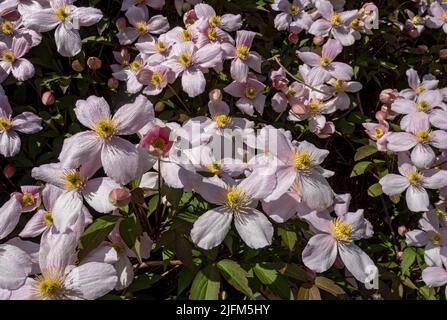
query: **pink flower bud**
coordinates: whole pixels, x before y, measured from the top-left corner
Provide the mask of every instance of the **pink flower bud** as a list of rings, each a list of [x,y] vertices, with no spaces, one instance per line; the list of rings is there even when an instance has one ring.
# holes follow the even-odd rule
[[[428,47],[425,45],[418,45],[416,48],[416,53],[421,54],[423,54],[427,52],[428,51]]]
[[[122,30],[122,29],[126,28],[127,22],[126,24],[126,19],[123,17],[119,17],[121,18],[118,18],[116,22],[116,28],[117,26],[118,30]]]
[[[218,102],[222,101],[222,93],[220,89],[214,89],[210,91],[209,96],[210,101],[214,102]]]
[[[96,57],[89,57],[87,60],[87,65],[90,69],[95,70],[97,70],[101,68],[102,64],[102,60]]]
[[[439,52],[439,58],[442,60],[447,60],[447,49],[441,49]]]
[[[324,42],[324,38],[321,36],[315,36],[313,39],[313,43],[317,46],[321,46]]]
[[[288,36],[288,40],[292,43],[295,44],[297,43],[299,39],[299,35],[297,33],[291,32],[290,32]]]
[[[109,194],[109,201],[115,206],[120,208],[125,206],[129,204],[131,200],[131,194],[128,189],[124,188],[117,188],[112,190]]]
[[[195,11],[193,10],[188,10],[190,11],[186,11],[183,17],[183,21],[185,25],[191,25],[198,20],[198,18]]]
[[[402,236],[406,234],[405,233],[407,232],[407,229],[405,225],[400,225],[398,228],[398,234]]]
[[[160,112],[164,111],[165,107],[165,103],[162,101],[160,101],[155,104],[154,109],[156,112]]]
[[[74,60],[71,65],[73,70],[78,72],[82,72],[85,68],[83,64],[78,60]]]
[[[5,177],[9,179],[10,178],[14,176],[16,172],[16,168],[11,164],[7,164],[3,169],[3,173]]]
[[[386,105],[390,105],[399,97],[399,93],[397,90],[393,89],[385,89],[380,93],[380,97],[379,97],[381,102]]]
[[[163,156],[167,155],[170,150],[172,146],[174,141],[170,139],[171,131],[169,127],[163,127],[156,125],[149,130],[140,140],[140,147],[148,150],[152,155],[159,156]]]
[[[386,116],[387,116],[386,112],[382,110],[380,110],[376,112],[375,116],[378,121],[381,122],[386,120]]]
[[[52,91],[47,91],[43,93],[41,97],[42,104],[46,106],[53,105],[55,101],[55,99],[54,95]]]
[[[335,126],[332,122],[328,121],[323,128],[316,133],[318,137],[323,139],[326,138],[330,137],[335,131]]]
[[[109,88],[112,89],[117,89],[119,86],[119,80],[113,77],[112,77],[110,78],[109,78],[107,83]]]
[[[400,260],[403,254],[403,252],[402,251],[398,251],[396,254],[397,259],[399,259]]]
[[[178,121],[183,123],[184,122],[188,121],[190,118],[187,114],[181,113],[183,114],[179,114],[178,117]]]

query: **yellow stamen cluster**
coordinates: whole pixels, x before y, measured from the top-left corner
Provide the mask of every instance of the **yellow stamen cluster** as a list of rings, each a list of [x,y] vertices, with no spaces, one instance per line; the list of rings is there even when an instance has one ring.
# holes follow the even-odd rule
[[[13,35],[14,32],[14,28],[11,22],[9,21],[4,21],[1,25],[1,29],[4,34],[9,36]]]
[[[381,138],[384,134],[384,132],[382,128],[378,127],[377,126],[374,130],[374,134],[377,138]]]
[[[64,177],[66,188],[66,189],[71,190],[77,189],[82,187],[83,185],[83,180],[81,176],[80,171],[75,169],[73,169],[67,171]]]
[[[55,9],[54,14],[59,20],[64,21],[70,16],[70,11],[65,7],[57,7],[59,8]]]
[[[290,97],[294,97],[297,93],[297,90],[292,87],[289,87],[287,91],[287,95]]]
[[[211,27],[220,27],[221,25],[221,20],[222,20],[220,16],[213,16],[209,18],[209,23]]]
[[[331,24],[334,26],[339,26],[342,22],[342,17],[340,15],[336,14],[334,14],[331,19]]]
[[[136,60],[134,60],[134,61],[130,63],[130,66],[131,70],[135,72],[136,71],[140,69],[141,65],[140,61]]]
[[[412,19],[413,24],[417,25],[421,24],[422,20],[421,17],[416,15],[416,17],[415,15]]]
[[[357,18],[353,20],[352,21],[350,24],[351,27],[355,29],[359,28],[360,26],[360,19],[357,19]]]
[[[425,91],[426,90],[425,86],[421,84],[421,85],[418,86],[415,91],[418,95],[419,94]]]
[[[64,278],[56,272],[45,272],[41,276],[36,277],[36,282],[33,286],[33,291],[36,296],[45,300],[55,300],[59,299],[63,296],[64,290]]]
[[[163,42],[159,40],[157,41],[155,46],[158,51],[162,53],[166,51],[167,49],[166,44]]]
[[[216,32],[215,28],[210,28],[207,33],[208,37],[211,41],[216,41],[218,39],[217,30]]]
[[[155,149],[159,150],[163,150],[166,146],[166,141],[163,139],[159,137],[155,137],[151,142],[151,146]]]
[[[320,60],[321,66],[326,67],[330,64],[331,60],[327,57],[324,56],[320,58]]]
[[[334,89],[338,91],[343,92],[346,90],[347,85],[346,81],[342,80],[335,80],[333,83],[333,85]]]
[[[298,14],[298,13],[300,9],[297,5],[292,3],[292,4],[289,5],[288,10],[291,15],[295,15]]]
[[[192,37],[191,33],[188,29],[184,29],[186,30],[183,30],[180,36],[183,41],[191,41],[192,39]]]
[[[15,61],[15,56],[13,52],[14,51],[8,50],[4,50],[6,51],[3,51],[2,55],[2,59],[7,62],[9,62],[11,63]]]
[[[296,168],[300,170],[306,170],[310,168],[311,167],[313,158],[310,152],[306,151],[298,151],[293,154],[293,162]]]
[[[245,205],[247,199],[246,195],[244,191],[238,187],[234,186],[233,186],[229,188],[229,189],[226,196],[226,205],[232,209],[234,210],[239,208]]]
[[[95,132],[99,135],[104,138],[110,138],[114,135],[115,127],[115,126],[111,119],[101,119],[96,123],[95,128]]]
[[[340,218],[337,218],[332,221],[332,232],[333,234],[338,240],[343,241],[349,241],[351,236],[352,230],[351,226],[347,223],[342,221]]]
[[[417,105],[418,109],[423,112],[425,112],[429,110],[430,109],[430,105],[427,101],[423,100],[421,100]]]
[[[415,135],[419,142],[423,143],[428,141],[427,140],[429,139],[430,135],[430,131],[426,130],[418,130]]]
[[[236,53],[237,57],[243,60],[246,60],[248,58],[250,50],[247,46],[243,45],[241,45],[236,48]]]
[[[0,117],[0,130],[3,131],[7,131],[11,129],[12,127],[12,122],[10,118],[6,117]]]
[[[231,118],[227,115],[225,115],[221,114],[223,115],[218,115],[213,118],[213,119],[216,123],[219,128],[223,128],[227,127],[231,120]]]
[[[192,62],[192,56],[189,54],[185,52],[181,54],[178,59],[180,63],[186,67],[187,67],[191,66]]]
[[[407,179],[409,180],[410,184],[415,185],[419,185],[422,180],[423,177],[422,176],[418,171],[413,171],[415,172],[412,172],[407,175]]]
[[[245,90],[245,94],[246,98],[247,98],[251,100],[255,99],[257,94],[256,89],[252,87],[247,87]]]
[[[30,193],[24,193],[22,196],[22,200],[21,202],[23,206],[33,206],[35,204],[35,200],[34,196]]]
[[[436,245],[440,245],[443,240],[442,236],[441,235],[436,233],[437,234],[434,234],[431,238],[431,242]]]
[[[163,77],[161,73],[157,72],[153,72],[151,79],[151,83],[156,87],[157,87],[162,83],[163,79]]]
[[[136,22],[135,28],[140,35],[143,35],[147,33],[148,32],[148,28],[146,23],[144,22],[138,22],[137,24]]]
[[[321,101],[316,99],[312,99],[309,103],[308,106],[309,110],[314,113],[319,111],[321,106]]]
[[[50,210],[48,210],[43,216],[43,220],[46,225],[49,226],[53,225],[52,211]]]
[[[220,173],[222,169],[222,164],[218,163],[219,162],[212,161],[208,166],[209,171],[214,174]]]
[[[435,212],[438,217],[441,218],[445,218],[446,216],[446,212],[443,210],[438,208]]]

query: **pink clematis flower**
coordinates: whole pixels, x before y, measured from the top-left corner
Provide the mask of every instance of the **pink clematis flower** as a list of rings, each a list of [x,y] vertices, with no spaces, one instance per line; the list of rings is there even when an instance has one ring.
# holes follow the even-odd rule
[[[227,14],[221,15],[223,16],[218,16],[215,11],[210,5],[206,4],[198,4],[194,6],[194,11],[197,17],[197,18],[201,20],[199,28],[203,28],[208,29],[209,27],[222,29],[226,31],[231,32],[235,31],[241,28],[242,24],[242,20],[241,15]]]
[[[353,75],[353,68],[346,64],[341,62],[334,62],[335,58],[341,53],[343,48],[339,41],[330,38],[323,47],[321,56],[313,52],[297,52],[299,58],[306,64],[313,67],[307,77],[310,84],[315,85],[323,84],[328,81],[333,77],[337,80],[349,81]]]
[[[228,56],[229,59],[233,59],[231,64],[230,71],[233,80],[240,82],[245,82],[247,79],[249,73],[249,69],[252,69],[257,72],[261,73],[262,58],[257,52],[251,51],[252,44],[256,33],[251,31],[239,30],[241,31],[237,31],[236,42],[235,48],[233,50]]]
[[[360,82],[331,79],[329,83],[332,87],[331,89],[334,95],[333,102],[338,110],[346,110],[350,108],[351,101],[347,93],[356,93],[362,89],[362,85]]]
[[[417,169],[409,160],[407,154],[399,154],[399,167],[398,167],[400,175],[394,174],[388,174],[379,180],[379,182],[382,186],[383,192],[388,195],[397,195],[403,193],[406,189],[406,199],[407,205],[410,210],[415,212],[428,211],[430,203],[426,189],[438,189],[447,186],[447,171],[434,169],[422,170]]]
[[[259,211],[255,209],[259,200],[265,198],[274,188],[276,184],[276,180],[274,175],[270,175],[265,172],[259,172],[253,171],[249,177],[244,179],[238,184],[228,184],[216,177],[210,178],[204,178],[202,182],[197,184],[195,190],[205,199],[209,202],[220,205],[216,208],[208,211],[199,217],[194,224],[191,233],[191,237],[194,243],[206,250],[211,249],[221,244],[230,229],[232,220],[234,221],[236,229],[243,240],[249,247],[256,249],[264,247],[271,244],[273,233],[273,227],[265,215]]]
[[[422,82],[418,74],[413,68],[406,70],[406,74],[408,79],[408,84],[410,88],[403,90],[398,94],[406,99],[414,100],[422,93],[426,91],[433,90],[437,88],[439,81],[431,75],[425,75],[422,80]]]
[[[117,277],[115,269],[110,265],[106,263],[91,262],[76,264],[76,255],[77,237],[73,232],[69,233],[56,234],[48,232],[43,235],[39,252],[39,257],[40,275],[34,278],[28,277],[23,286],[11,293],[11,300],[86,300],[96,299],[103,296],[114,288],[117,281]]]
[[[147,57],[147,63],[150,65],[156,65],[164,61],[169,57],[173,43],[168,39],[167,34],[161,34],[158,38],[151,41],[146,42],[142,43],[136,43],[135,45],[139,51]]]
[[[23,37],[30,43],[30,47],[34,47],[40,44],[42,37],[39,33],[31,29],[26,29],[28,28],[23,27],[23,23],[21,18],[17,20],[13,21],[8,21],[10,20],[0,18],[0,41],[6,43],[8,47],[10,47],[14,38],[18,38]]]
[[[350,23],[357,17],[358,10],[354,10],[342,12],[335,12],[334,8],[330,1],[324,0],[318,0],[315,5],[322,17],[314,22],[309,29],[309,33],[320,36],[326,36],[330,34],[344,46],[350,46],[355,43],[354,30],[350,27]]]
[[[21,145],[21,141],[19,136],[16,131],[28,134],[36,133],[42,130],[41,123],[41,118],[30,112],[23,112],[12,119],[12,110],[10,105],[6,96],[0,94],[0,154],[6,157],[12,157],[19,153]]]
[[[148,163],[144,158],[144,154],[134,145],[119,136],[124,135],[131,135],[138,132],[142,127],[154,118],[154,111],[151,103],[143,96],[139,94],[134,103],[124,105],[111,117],[110,108],[104,98],[91,96],[86,100],[79,100],[74,110],[79,121],[90,130],[78,133],[64,141],[64,145],[59,157],[64,167],[77,168],[84,164],[91,163],[98,165],[102,164],[106,174],[119,183],[126,184],[148,170]]]
[[[9,48],[6,43],[0,41],[0,82],[3,82],[7,77],[11,72],[15,78],[20,81],[24,81],[34,76],[34,66],[27,60],[22,57],[28,52],[30,48],[30,44],[25,37],[21,37],[13,39]]]
[[[387,151],[387,138],[391,133],[389,130],[389,126],[388,122],[384,121],[383,122],[375,123],[369,122],[371,123],[363,123],[362,125],[365,129],[366,132],[370,138],[376,142],[377,149],[380,151]]]
[[[149,19],[149,14],[146,6],[133,6],[128,9],[126,16],[132,26],[133,27],[126,27],[118,31],[117,36],[121,45],[127,45],[133,43],[137,38],[139,43],[154,41],[152,34],[160,34],[169,30],[169,23],[166,17],[159,15],[154,16]]]
[[[424,260],[428,266],[442,266],[442,259],[447,259],[447,229],[443,228],[440,228],[440,223],[439,219],[433,211],[430,211],[423,214],[423,216],[419,221],[419,225],[421,229],[417,229],[409,231],[405,234],[407,245],[419,247],[424,247]]]
[[[426,18],[426,23],[425,23],[427,27],[437,29],[442,27],[443,31],[447,34],[447,24],[446,22],[447,12],[446,8],[441,5],[441,4],[437,2],[433,2],[430,6],[429,11],[430,15]]]
[[[40,191],[41,193],[41,187],[37,186],[21,186],[21,192],[15,192],[12,194],[20,203],[22,207],[22,212],[30,212],[34,210],[40,206],[41,202]]]
[[[307,89],[301,84],[295,81],[288,86],[283,86],[281,92],[276,93],[272,98],[272,107],[275,112],[284,112],[289,104],[291,106],[299,104],[304,104],[304,101],[303,101],[305,94],[304,94]]]
[[[316,230],[317,234],[312,237],[304,249],[302,254],[303,262],[307,267],[316,272],[325,272],[333,265],[338,255],[345,266],[354,276],[359,281],[364,283],[367,279],[375,265],[371,258],[353,242],[364,238],[368,238],[372,236],[371,227],[369,223],[363,216],[363,210],[358,210],[355,212],[349,212],[334,219],[322,216],[315,212],[313,212],[305,216],[310,225]]]
[[[264,84],[257,80],[256,76],[254,74],[250,74],[246,81],[247,82],[240,82],[234,81],[224,88],[223,90],[227,93],[235,97],[239,98],[235,103],[238,108],[243,112],[253,117],[255,109],[259,114],[263,114],[266,97],[263,93],[265,86]]]
[[[147,131],[147,133],[141,138],[140,145],[141,148],[148,150],[149,153],[154,156],[159,157],[168,155],[172,147],[174,142],[171,136],[171,129],[165,126],[163,127],[156,125]]]
[[[313,22],[312,17],[304,10],[309,4],[309,0],[292,0],[291,2],[288,0],[275,0],[271,6],[273,10],[281,12],[275,16],[274,23],[276,29],[280,31],[287,30],[295,33],[299,33],[303,30],[308,30]]]
[[[391,151],[398,152],[407,151],[412,149],[411,156],[411,160],[418,168],[429,168],[435,160],[436,156],[432,147],[440,149],[447,149],[447,132],[442,130],[431,131],[430,126],[429,119],[426,114],[423,113],[412,122],[409,125],[406,129],[407,132],[399,132],[391,133],[387,138],[388,143],[386,148]]]
[[[138,81],[147,86],[143,89],[143,93],[149,95],[156,95],[160,94],[167,85],[175,81],[175,76],[173,72],[168,67],[161,65],[152,67],[150,66],[144,68],[138,72],[137,77]]]
[[[58,52],[63,56],[70,57],[77,55],[81,50],[82,45],[79,30],[80,26],[91,26],[100,21],[103,15],[99,9],[84,7],[77,7],[73,5],[71,0],[50,0],[50,8],[41,9],[24,16],[24,25],[39,32],[46,32],[55,29],[55,40]]]
[[[199,49],[191,42],[185,42],[183,43],[178,43],[173,46],[170,58],[163,63],[163,64],[171,69],[178,78],[181,74],[182,87],[189,97],[196,97],[205,91],[206,83],[204,73],[210,68],[216,67],[222,61],[222,50],[218,44],[209,44]]]
[[[112,74],[113,77],[121,81],[126,81],[126,89],[128,93],[134,94],[138,92],[143,88],[143,84],[139,82],[137,78],[137,74],[146,66],[147,61],[145,55],[139,54],[133,61],[129,63],[125,63],[121,64],[121,69],[116,65],[114,72]]]

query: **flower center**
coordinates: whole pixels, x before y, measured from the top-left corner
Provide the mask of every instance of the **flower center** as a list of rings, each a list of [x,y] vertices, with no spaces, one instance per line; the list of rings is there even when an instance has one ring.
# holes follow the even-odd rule
[[[212,119],[215,121],[219,128],[224,128],[230,123],[231,119],[229,116],[225,115],[220,115],[216,116]]]
[[[214,174],[219,173],[220,173],[222,169],[222,165],[221,164],[214,161],[213,161],[209,164],[208,168],[210,172]]]
[[[22,200],[21,202],[23,206],[33,206],[35,204],[35,200],[34,196],[30,193],[24,193],[22,196]]]
[[[13,52],[14,51],[8,50],[4,50],[6,51],[3,51],[2,55],[2,59],[7,62],[9,62],[11,63],[15,61],[15,56]]]
[[[192,36],[190,31],[187,29],[186,29],[182,31],[181,35],[181,39],[184,41],[190,41],[192,40]]]
[[[289,13],[292,15],[296,15],[299,11],[299,7],[295,4],[290,4],[288,8]]]
[[[48,210],[43,216],[43,220],[46,225],[49,226],[53,225],[52,211],[50,210]]]
[[[443,210],[438,208],[435,212],[438,217],[441,218],[445,218],[446,214],[447,213]]]
[[[342,19],[340,15],[336,14],[332,16],[331,20],[331,24],[334,26],[338,26],[342,23]]]
[[[113,245],[112,246],[115,251],[116,251],[118,256],[121,256],[123,253],[124,252],[123,247],[119,242],[115,242],[111,244]]]
[[[429,131],[425,130],[418,130],[415,135],[418,140],[418,141],[422,143],[427,141],[429,139],[430,133]]]
[[[181,54],[178,59],[180,63],[186,67],[187,67],[191,66],[192,62],[192,56],[189,54],[185,52]]]
[[[421,24],[421,17],[416,15],[416,17],[415,15],[412,19],[413,24],[417,25]]]
[[[327,57],[324,56],[320,58],[320,62],[323,67],[326,67],[330,64],[331,60]]]
[[[357,19],[352,20],[351,24],[350,24],[352,28],[359,28],[360,24],[360,20],[356,18]]]
[[[130,62],[130,66],[131,70],[135,72],[136,71],[141,67],[141,63],[137,60],[134,60],[131,64]]]
[[[79,170],[72,169],[74,170],[70,170],[66,173],[64,178],[66,187],[68,190],[72,190],[77,189],[82,187],[83,183],[83,181]]]
[[[437,234],[434,234],[431,238],[432,243],[436,245],[440,245],[443,239],[441,235],[436,233]]]
[[[345,91],[346,89],[346,85],[347,87],[346,81],[342,80],[335,80],[333,83],[334,88],[338,91]]]
[[[381,138],[384,134],[384,132],[382,128],[378,127],[377,127],[374,129],[374,133],[377,138]]]
[[[70,14],[69,10],[65,7],[61,6],[62,7],[58,7],[54,12],[54,14],[59,20],[64,21],[70,16]]]
[[[156,44],[156,49],[160,52],[164,52],[168,49],[167,48],[165,43],[161,41],[157,41]]]
[[[151,79],[151,82],[154,86],[158,87],[161,83],[163,81],[163,77],[161,73],[157,72],[153,72]]]
[[[163,139],[159,137],[155,137],[151,142],[151,146],[155,149],[162,150],[166,147],[166,141]]]
[[[252,100],[256,98],[257,93],[255,88],[251,87],[247,87],[245,90],[245,95],[247,98]]]
[[[207,33],[208,37],[211,41],[216,41],[218,37],[217,32],[214,28],[210,28]]]
[[[287,91],[287,95],[290,97],[294,97],[297,93],[297,90],[292,87],[289,87]]]
[[[245,192],[241,189],[235,186],[232,186],[228,191],[226,197],[226,205],[232,209],[236,209],[241,207],[245,204],[246,200],[246,196]]]
[[[296,168],[301,170],[305,170],[310,168],[312,163],[312,155],[307,151],[298,151],[294,153],[293,158],[293,162]]]
[[[109,119],[102,119],[97,122],[95,126],[95,130],[101,137],[106,138],[111,138],[114,134],[114,130],[115,130],[113,122]]]
[[[56,299],[62,295],[64,287],[63,278],[57,275],[56,276],[51,275],[47,276],[42,276],[38,277],[37,282],[35,288],[37,292],[43,299],[48,300]]]
[[[447,11],[446,11],[443,16],[445,22],[447,22]]]
[[[221,17],[219,16],[212,16],[209,18],[209,22],[210,26],[215,27],[220,27],[221,25]]]
[[[6,131],[10,130],[12,126],[12,122],[11,122],[10,118],[4,117],[0,117],[0,130],[2,130]]]
[[[426,90],[424,84],[423,86],[422,84],[418,86],[415,91],[418,95],[419,94],[425,91]]]
[[[320,109],[321,105],[321,101],[316,99],[312,99],[309,104],[308,106],[310,111],[313,112],[318,112]]]
[[[349,241],[352,231],[352,230],[351,226],[347,223],[343,222],[340,218],[337,218],[332,221],[332,230],[333,234],[338,240],[343,241]]]
[[[237,57],[243,60],[246,60],[248,58],[250,50],[247,46],[243,45],[241,45],[236,48],[236,53]]]
[[[2,32],[6,35],[7,35],[11,36],[14,32],[14,28],[11,22],[9,21],[4,21],[1,25]]]
[[[427,101],[423,100],[419,102],[417,106],[420,111],[425,112],[429,110],[430,109],[430,105]]]
[[[135,28],[140,35],[143,35],[147,33],[148,31],[147,24],[144,22],[138,22],[137,24],[136,22]]]
[[[422,176],[418,171],[414,171],[414,172],[409,173],[407,177],[410,183],[410,184],[414,185],[418,185],[422,180]]]

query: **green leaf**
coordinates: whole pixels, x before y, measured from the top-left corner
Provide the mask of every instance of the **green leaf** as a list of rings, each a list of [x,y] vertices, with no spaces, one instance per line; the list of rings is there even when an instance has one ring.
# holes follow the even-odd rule
[[[335,296],[341,295],[345,294],[345,291],[332,280],[325,277],[320,276],[315,278],[315,285],[319,288]]]
[[[417,254],[413,247],[409,247],[404,250],[404,251],[401,258],[401,267],[402,273],[406,273],[414,262]]]
[[[258,279],[265,285],[273,292],[281,297],[281,298],[286,300],[293,299],[287,278],[282,275],[276,270],[263,264],[257,263],[253,269],[254,272]]]
[[[86,257],[88,253],[97,247],[108,235],[112,230],[114,228],[115,224],[120,217],[111,215],[106,215],[98,218],[87,228],[81,236],[80,240],[80,244],[79,259],[81,260]]]
[[[375,183],[377,184],[374,184],[368,188],[368,195],[372,197],[377,197],[383,194],[383,191],[381,185],[379,183]]]
[[[236,261],[225,259],[218,262],[217,266],[221,272],[221,273],[231,286],[232,286],[236,289],[252,299],[254,294],[249,286],[248,278],[248,274]]]
[[[375,146],[368,145],[358,148],[354,156],[354,160],[357,161],[361,160],[377,152],[378,151],[376,147],[376,146]]]
[[[280,236],[282,240],[289,250],[289,251],[293,251],[294,248],[297,242],[297,237],[296,232],[282,228],[278,228],[278,233]]]
[[[129,248],[133,248],[138,237],[141,235],[143,231],[138,219],[135,214],[131,214],[121,221],[119,228],[120,232],[120,234],[122,238]]]
[[[127,290],[131,292],[134,292],[150,288],[153,285],[157,282],[162,278],[160,275],[148,272],[146,273],[135,276],[134,280]]]
[[[193,281],[189,298],[192,300],[217,300],[220,287],[220,278],[219,273],[217,269],[213,264],[203,269],[198,272]]]
[[[307,285],[305,286],[300,287],[297,296],[297,300],[321,300],[321,296],[318,288],[316,285],[308,286]]]
[[[358,176],[363,174],[367,171],[371,169],[373,164],[371,161],[364,161],[357,163],[354,167],[351,173],[350,177],[353,177]]]

